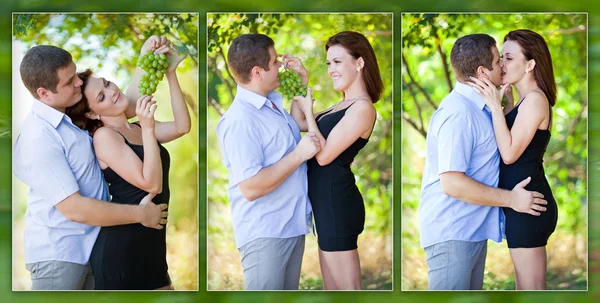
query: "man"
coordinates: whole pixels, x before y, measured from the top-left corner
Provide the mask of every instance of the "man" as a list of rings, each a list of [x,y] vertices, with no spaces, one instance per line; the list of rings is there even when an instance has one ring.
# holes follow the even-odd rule
[[[22,81],[35,99],[30,112],[24,122],[14,147],[14,174],[30,188],[29,192],[24,245],[26,268],[31,272],[32,290],[69,290],[94,289],[94,281],[88,261],[100,227],[105,226],[140,223],[147,227],[161,229],[166,222],[166,204],[156,205],[150,201],[154,195],[147,195],[139,205],[125,205],[105,202],[109,199],[108,190],[93,150],[90,135],[73,124],[65,112],[66,108],[79,102],[82,97],[81,82],[76,73],[76,67],[70,54],[64,50],[53,46],[42,45],[31,48],[25,55],[20,67]]]
[[[228,197],[231,203],[232,216],[236,245],[241,255],[246,289],[263,290],[298,289],[305,238],[312,221],[312,212],[307,193],[307,167],[305,161],[313,157],[320,149],[314,133],[308,133],[301,139],[299,128],[291,116],[283,109],[282,96],[273,90],[279,86],[278,71],[280,65],[272,38],[259,34],[249,34],[234,38],[228,51],[228,62],[237,84],[237,93],[230,107],[217,125],[217,134],[224,161],[229,173]]]
[[[502,64],[495,40],[487,34],[475,34],[458,38],[451,51],[451,61],[457,80],[454,90],[444,99],[432,117],[426,141],[427,155],[422,184],[421,202],[419,206],[419,216],[422,246],[425,250],[429,272],[429,289],[442,290],[482,289],[488,238],[499,243],[503,239],[504,217],[501,207],[511,207],[517,211],[536,215],[545,210],[543,196],[536,192],[528,192],[524,188],[531,178],[524,180],[511,191],[496,188],[498,183],[500,158],[493,130],[491,112],[479,94],[466,84],[470,76],[488,79],[497,86],[502,82]]]

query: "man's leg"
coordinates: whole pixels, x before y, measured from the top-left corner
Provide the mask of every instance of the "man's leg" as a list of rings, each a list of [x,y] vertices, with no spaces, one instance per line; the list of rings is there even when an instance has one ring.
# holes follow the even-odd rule
[[[487,252],[487,241],[483,241],[483,243],[479,242],[474,243],[474,250],[479,250],[480,252],[471,274],[471,281],[470,290],[481,290],[483,285],[484,272]]]
[[[481,250],[487,241],[473,242],[457,241],[451,240],[432,245],[425,248],[429,270],[429,290],[467,290],[471,288],[472,271],[480,256]]]
[[[56,261],[44,261],[30,264],[26,264],[26,268],[30,272],[32,283],[32,290],[82,290],[87,276],[90,269],[90,265],[82,265],[70,262]]]
[[[88,272],[85,278],[82,289],[85,290],[94,290],[95,288],[95,280],[92,272],[91,267],[90,267]]]
[[[244,245],[239,249],[242,259],[242,265],[244,269],[244,279],[245,289],[252,290],[279,290],[283,289],[288,262],[293,252],[297,242],[297,237],[291,238],[260,238],[252,241]]]
[[[305,248],[305,235],[295,237],[295,244],[290,257],[287,264],[286,268],[284,284],[284,290],[298,290],[301,271],[302,260]]]

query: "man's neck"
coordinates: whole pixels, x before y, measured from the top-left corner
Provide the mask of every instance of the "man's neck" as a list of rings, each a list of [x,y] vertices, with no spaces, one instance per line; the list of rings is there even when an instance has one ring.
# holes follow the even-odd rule
[[[66,108],[64,107],[60,107],[54,106],[50,104],[47,103],[47,102],[37,99],[36,99],[37,101],[42,103],[60,112],[64,114],[66,112]]]
[[[256,86],[258,85],[253,85],[252,83],[249,83],[245,84],[237,84],[241,87],[247,90],[255,93],[266,98],[269,92],[261,89]]]

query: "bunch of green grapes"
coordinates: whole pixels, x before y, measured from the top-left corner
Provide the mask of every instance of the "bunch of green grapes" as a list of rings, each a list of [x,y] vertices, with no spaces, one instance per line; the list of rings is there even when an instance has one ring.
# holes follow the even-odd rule
[[[144,55],[139,57],[138,61],[137,66],[142,68],[145,72],[141,77],[138,89],[141,94],[151,95],[155,93],[158,83],[163,79],[168,63],[166,55],[162,53],[160,54],[154,54],[152,50],[150,50]]]
[[[289,69],[283,69],[278,75],[280,83],[279,90],[280,93],[290,101],[294,96],[306,96],[307,92],[307,86],[302,84],[302,80],[298,74],[294,71]]]

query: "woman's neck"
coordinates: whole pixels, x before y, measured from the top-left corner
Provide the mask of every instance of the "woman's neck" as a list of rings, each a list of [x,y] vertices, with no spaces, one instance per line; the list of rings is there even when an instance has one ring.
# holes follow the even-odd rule
[[[113,128],[122,128],[124,127],[129,129],[130,125],[125,115],[126,114],[122,114],[118,116],[101,116],[101,121],[103,122],[104,126],[107,126]]]
[[[533,77],[528,77],[522,79],[514,85],[516,89],[519,96],[520,101],[521,100],[529,93],[535,90],[540,90],[540,89],[537,84],[537,83]]]
[[[361,97],[369,97],[366,87],[363,80],[359,76],[346,90],[342,91],[344,92],[344,100],[352,100],[357,99]]]

